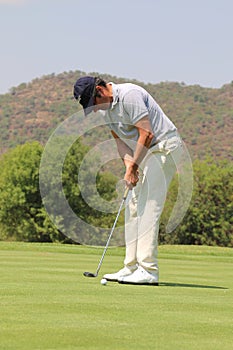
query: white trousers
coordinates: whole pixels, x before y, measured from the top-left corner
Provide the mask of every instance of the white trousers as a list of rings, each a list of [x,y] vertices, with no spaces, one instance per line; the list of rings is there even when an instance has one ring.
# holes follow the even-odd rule
[[[164,206],[169,185],[176,171],[176,167],[182,155],[182,142],[179,135],[173,133],[171,136],[160,142],[149,150],[145,158],[140,166],[140,179],[138,183],[129,194],[126,204],[125,213],[125,236],[126,250],[124,263],[128,268],[133,269],[139,264],[149,272],[158,274],[158,262],[157,258],[158,250],[158,242],[159,222]]]

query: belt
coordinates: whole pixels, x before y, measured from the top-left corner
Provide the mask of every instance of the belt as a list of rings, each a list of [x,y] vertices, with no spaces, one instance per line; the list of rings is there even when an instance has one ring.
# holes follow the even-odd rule
[[[175,136],[179,136],[178,132],[176,131],[178,130],[173,130],[175,131],[168,132],[168,133],[164,135],[162,139],[156,139],[154,143],[153,141],[153,144],[150,145],[150,149],[151,148],[155,146],[159,143],[168,139]]]

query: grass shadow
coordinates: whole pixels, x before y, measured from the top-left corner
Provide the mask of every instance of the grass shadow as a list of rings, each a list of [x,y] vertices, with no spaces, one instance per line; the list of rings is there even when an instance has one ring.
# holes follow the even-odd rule
[[[211,289],[215,289],[226,290],[229,289],[225,287],[213,286],[206,285],[190,284],[178,283],[164,282],[159,282],[159,286],[169,287],[177,287],[194,288]]]

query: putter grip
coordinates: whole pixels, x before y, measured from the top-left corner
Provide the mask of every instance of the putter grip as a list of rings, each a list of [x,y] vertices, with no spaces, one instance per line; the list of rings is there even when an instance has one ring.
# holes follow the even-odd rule
[[[127,198],[129,190],[129,187],[126,187],[123,197],[123,201],[124,200]]]

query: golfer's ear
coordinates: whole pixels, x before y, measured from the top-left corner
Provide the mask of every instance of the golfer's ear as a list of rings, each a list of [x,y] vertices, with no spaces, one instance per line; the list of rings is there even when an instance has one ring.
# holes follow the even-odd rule
[[[100,86],[96,86],[96,97],[100,97],[98,98],[102,97],[102,88]]]

